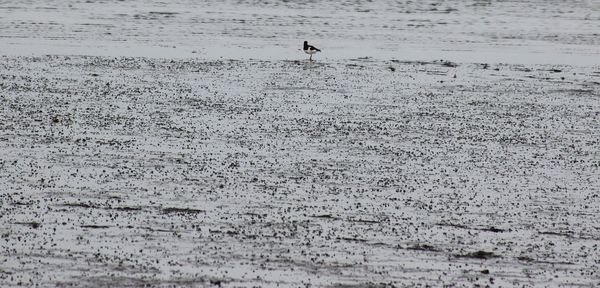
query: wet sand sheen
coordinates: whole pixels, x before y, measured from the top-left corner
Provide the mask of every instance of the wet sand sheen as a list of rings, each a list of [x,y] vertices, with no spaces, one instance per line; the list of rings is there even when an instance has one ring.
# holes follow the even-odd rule
[[[341,60],[363,57],[372,57],[379,60],[391,59],[429,61],[442,59],[458,62],[480,63],[600,65],[600,20],[597,5],[589,1],[570,3],[562,1],[457,1],[449,2],[427,1],[389,1],[288,2],[270,1],[204,1],[200,3],[173,1],[83,1],[38,1],[29,4],[9,3],[0,6],[0,54],[35,56],[45,54],[172,58],[289,60],[303,59],[300,45],[305,40],[317,44],[326,51],[318,59]]]

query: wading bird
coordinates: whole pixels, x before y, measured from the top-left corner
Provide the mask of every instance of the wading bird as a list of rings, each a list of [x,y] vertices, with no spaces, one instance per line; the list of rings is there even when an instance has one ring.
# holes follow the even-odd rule
[[[312,61],[312,54],[314,54],[321,51],[321,50],[313,46],[310,45],[309,46],[307,41],[304,41],[303,49],[305,53],[310,54],[309,61]]]

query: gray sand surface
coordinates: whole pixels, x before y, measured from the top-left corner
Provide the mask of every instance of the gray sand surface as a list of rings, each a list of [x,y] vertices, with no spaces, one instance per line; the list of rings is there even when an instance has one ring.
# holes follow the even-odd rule
[[[52,287],[427,287],[600,287],[600,45],[600,9],[598,1],[249,1],[64,1],[3,1],[0,6],[0,287],[29,286]],[[324,50],[310,63],[299,48],[304,39]]]

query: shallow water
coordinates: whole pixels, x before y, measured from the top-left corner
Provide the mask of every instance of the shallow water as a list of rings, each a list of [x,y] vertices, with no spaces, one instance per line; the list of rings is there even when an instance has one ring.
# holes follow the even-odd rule
[[[392,59],[429,61],[442,59],[459,62],[494,63],[596,65],[600,64],[600,4],[596,1],[538,1],[273,1],[61,1],[3,2],[0,7],[0,52],[6,55],[40,55],[45,54],[119,56],[139,56],[171,58],[292,60],[306,58],[299,48],[303,40],[307,40],[324,50],[316,59],[334,60],[368,57],[386,60]]]

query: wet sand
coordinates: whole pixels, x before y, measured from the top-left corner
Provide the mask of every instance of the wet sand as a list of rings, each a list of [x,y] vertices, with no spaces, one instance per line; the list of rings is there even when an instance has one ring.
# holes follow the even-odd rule
[[[5,2],[0,4],[0,244],[0,286],[81,287],[412,287],[416,286],[513,287],[599,286],[600,144],[600,7],[593,1],[336,1],[245,1],[193,2],[181,1],[65,1]],[[304,39],[323,49],[311,64],[298,48]]]
[[[4,286],[39,284],[43,286],[289,286],[386,287],[410,285],[597,286],[599,186],[598,174],[600,69],[562,66],[460,64],[448,62],[407,62],[358,59],[328,63],[297,61],[182,61],[127,58],[45,56],[0,58],[2,79],[1,90],[0,180],[2,240],[0,282]]]

